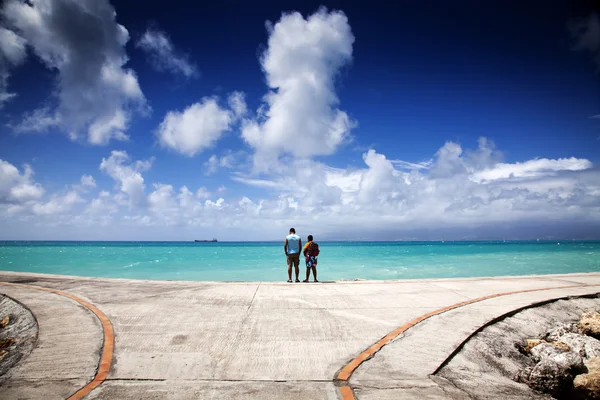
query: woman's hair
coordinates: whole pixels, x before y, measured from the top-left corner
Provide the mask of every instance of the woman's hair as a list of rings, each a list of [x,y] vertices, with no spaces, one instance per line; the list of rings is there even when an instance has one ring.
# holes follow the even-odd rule
[[[312,235],[308,235],[308,241],[312,241],[313,240],[313,236]]]

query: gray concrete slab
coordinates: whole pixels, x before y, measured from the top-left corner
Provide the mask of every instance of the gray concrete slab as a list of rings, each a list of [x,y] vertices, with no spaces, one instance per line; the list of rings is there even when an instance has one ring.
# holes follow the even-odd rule
[[[9,400],[62,400],[66,399],[89,382],[85,379],[62,379],[58,380],[36,379],[20,379],[18,380],[11,380],[3,384],[0,388],[0,398]]]
[[[563,280],[562,276],[555,279],[540,277],[528,277],[517,279],[500,279],[498,278],[486,280],[486,279],[471,281],[445,281],[433,282],[430,284],[446,289],[451,290],[460,295],[472,299],[486,296],[492,293],[497,293],[526,290],[534,289],[576,285],[588,282],[572,282],[567,280]]]
[[[43,291],[4,286],[0,285],[1,292],[19,301],[29,308],[37,320],[39,328],[37,342],[31,353],[8,372],[8,378],[0,388],[0,398],[63,398],[74,393],[94,377],[98,363],[100,350],[103,340],[102,328],[96,317],[78,303],[65,297]]]
[[[361,400],[367,399],[380,400],[404,399],[413,400],[425,399],[436,400],[462,400],[471,399],[469,394],[459,389],[446,379],[439,377],[430,377],[423,379],[408,379],[396,380],[383,384],[382,380],[370,381],[363,381],[362,385],[354,385],[354,394]]]
[[[550,329],[562,323],[577,322],[583,312],[600,309],[600,298],[597,296],[588,298],[573,298],[555,301],[545,305],[528,308],[487,327],[469,340],[465,345],[435,376],[444,378],[455,386],[469,393],[473,399],[503,398],[508,397],[547,400],[549,396],[534,391],[525,385],[514,382],[512,378],[524,365],[526,358],[513,346],[527,338],[540,338]]]
[[[336,398],[337,393],[331,382],[336,372],[355,356],[397,327],[425,313],[473,298],[502,292],[561,286],[600,281],[600,273],[536,277],[481,278],[375,282],[344,282],[316,284],[135,281],[130,280],[81,278],[0,272],[0,280],[57,288],[86,299],[102,310],[112,322],[115,334],[114,361],[107,381],[91,393],[91,398],[227,398],[241,396],[245,398]],[[410,398],[421,386],[427,396],[446,396],[452,388],[433,385],[427,376],[474,330],[490,319],[524,304],[560,296],[600,291],[599,287],[560,289],[502,297],[434,317],[408,331],[405,337],[390,344],[356,371],[350,383],[358,385],[362,398],[375,398],[377,390],[386,396]],[[78,324],[88,327],[75,335],[81,340],[96,341],[87,351],[98,360],[98,339],[89,332],[102,332],[92,313],[82,309],[87,319]],[[38,311],[58,318],[47,323],[59,325],[63,315],[71,313],[62,303],[39,298]],[[12,291],[18,300],[33,301],[25,291]],[[62,374],[63,379],[75,378],[68,367]],[[410,378],[419,385],[396,386]],[[81,355],[88,363],[93,357]]]
[[[474,303],[448,311],[426,320],[410,329],[380,350],[376,356],[362,364],[353,375],[350,382],[360,386],[366,381],[391,381],[400,377],[404,379],[427,379],[461,343],[465,341],[472,332],[501,315],[508,313],[518,308],[527,306],[549,299],[572,295],[594,294],[600,292],[600,287],[583,287],[567,289],[554,289],[546,291],[524,293],[514,296],[503,296]]]
[[[200,399],[227,400],[235,398],[253,400],[338,400],[337,391],[332,382],[315,382],[299,381],[281,382],[263,381],[232,382],[216,381],[162,381],[158,382],[146,381],[120,381],[110,380],[101,385],[98,389],[94,390],[87,398],[91,400],[102,399],[178,400],[192,400]]]

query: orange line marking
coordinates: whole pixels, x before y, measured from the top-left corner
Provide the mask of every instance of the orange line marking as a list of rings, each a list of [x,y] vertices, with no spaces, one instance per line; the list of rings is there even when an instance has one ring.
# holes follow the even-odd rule
[[[0,282],[0,284],[11,286],[37,290],[48,292],[69,298],[79,303],[95,314],[102,324],[104,338],[103,343],[102,354],[99,361],[98,368],[93,380],[68,398],[68,400],[80,400],[103,382],[109,374],[113,356],[114,346],[114,336],[112,324],[106,315],[94,305],[72,294],[58,290],[36,286],[5,282]]]
[[[343,400],[351,400],[355,399],[352,389],[348,386],[343,386],[339,387],[339,390]]]
[[[347,363],[337,374],[334,380],[342,384],[338,388],[343,400],[356,400],[353,390],[349,382],[351,376],[362,363],[372,357],[386,345],[400,335],[412,327],[431,317],[460,307],[490,299],[509,295],[540,291],[559,289],[565,289],[581,287],[600,286],[600,284],[582,284],[580,285],[575,285],[536,289],[532,289],[499,293],[481,297],[454,304],[422,315],[404,324],[388,334]]]

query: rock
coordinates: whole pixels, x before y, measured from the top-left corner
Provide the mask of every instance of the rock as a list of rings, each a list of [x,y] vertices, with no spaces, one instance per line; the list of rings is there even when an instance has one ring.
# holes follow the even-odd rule
[[[535,339],[525,339],[526,345],[527,346],[523,347],[523,351],[526,353],[530,353],[531,349],[538,345],[542,343],[546,343],[545,340]]]
[[[533,389],[541,392],[550,394],[554,397],[561,397],[561,394],[567,393],[572,388],[573,375],[569,370],[561,367],[558,363],[551,359],[548,358],[541,361],[533,367],[526,383]]]
[[[560,341],[570,346],[571,350],[577,352],[583,359],[588,360],[596,357],[600,357],[600,340],[594,338],[590,336],[572,333],[567,333],[560,337]]]
[[[560,337],[567,333],[580,333],[579,329],[576,323],[566,323],[568,324],[563,324],[555,328],[548,330],[544,338],[546,341],[551,342],[559,341]]]
[[[588,373],[600,373],[600,357],[596,357],[583,362],[584,363],[588,369]]]
[[[563,369],[573,376],[581,373],[586,371],[586,368],[582,358],[578,353],[571,351],[567,351],[558,354],[551,358],[552,360],[556,362],[559,368]]]
[[[525,339],[525,345],[518,343],[516,344],[516,348],[522,353],[526,355],[530,354],[531,350],[532,349],[542,343],[547,343],[562,350],[567,351],[572,350],[568,344],[559,341],[551,342],[547,342],[543,339]]]
[[[599,338],[600,338],[600,315],[596,312],[585,312],[582,316],[578,324],[578,328],[580,329],[581,333]]]
[[[15,338],[8,337],[10,338],[0,339],[0,349],[2,348],[9,347],[18,342],[17,341]]]
[[[579,398],[586,399],[600,399],[600,357],[596,357],[585,362],[588,369],[588,373],[576,376],[573,383],[575,393]]]
[[[565,382],[570,382],[570,375],[563,373],[555,362],[549,359],[546,359],[536,364],[532,369],[526,382],[529,387],[543,393],[548,393],[555,397],[556,397],[566,389],[566,385]]]
[[[533,389],[556,396],[567,393],[572,387],[573,376],[585,371],[585,367],[581,356],[577,352],[565,350],[567,346],[556,346],[550,343],[541,343],[531,349],[532,358],[538,363],[532,368],[528,368],[521,371],[514,377],[516,381],[526,383]]]
[[[584,399],[600,399],[600,374],[581,374],[576,377],[573,383],[574,391],[579,398]]]
[[[549,343],[543,342],[532,348],[530,352],[532,357],[535,362],[539,362],[543,359],[547,358],[551,358],[551,359],[555,357],[559,354],[567,352],[566,350],[557,347]]]
[[[514,375],[513,380],[520,383],[529,383],[529,380],[533,367],[526,367],[522,369],[521,369]]]
[[[565,351],[570,351],[571,349],[571,347],[567,344],[561,341],[559,341],[555,342],[549,343],[556,347]]]

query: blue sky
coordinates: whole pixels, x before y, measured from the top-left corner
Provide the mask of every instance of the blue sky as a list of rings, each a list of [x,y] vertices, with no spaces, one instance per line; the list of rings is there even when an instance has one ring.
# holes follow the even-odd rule
[[[25,2],[10,0],[1,5],[0,34],[0,206],[0,239],[183,240],[216,236],[223,240],[278,239],[292,224],[305,234],[331,239],[460,239],[566,237],[597,238],[600,226],[600,180],[597,167],[600,142],[600,106],[600,15],[591,2],[537,1],[497,8],[474,1],[440,2],[436,7],[420,2],[368,2],[261,2],[250,7],[243,2],[146,2],[51,0]]]

